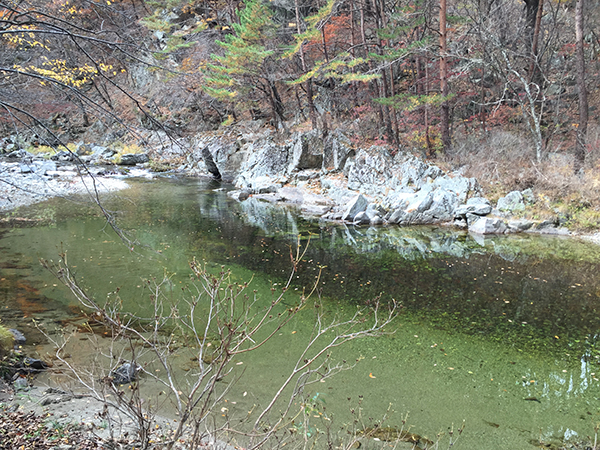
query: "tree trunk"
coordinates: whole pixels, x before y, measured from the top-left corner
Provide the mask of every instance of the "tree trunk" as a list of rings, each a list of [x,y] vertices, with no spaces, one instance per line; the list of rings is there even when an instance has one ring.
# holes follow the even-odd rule
[[[485,64],[482,64],[481,74],[480,87],[480,120],[482,128],[483,135],[485,136],[487,132],[486,119],[486,104],[485,106],[486,97],[484,84],[485,72]]]
[[[427,157],[433,158],[435,156],[434,151],[432,148],[430,136],[429,110],[429,105],[426,103],[423,108],[423,115],[425,130],[425,136],[427,151]],[[425,55],[425,63],[424,70],[425,74],[423,94],[427,96],[429,93],[429,73],[427,61],[427,55]]]
[[[390,109],[388,105],[382,106],[387,139],[388,143],[393,143],[395,141],[392,127]],[[377,0],[373,0],[373,7],[376,17],[377,28],[382,29],[385,25],[383,20],[384,12],[381,8],[381,4]],[[381,74],[381,85],[380,94],[381,98],[388,98],[389,94],[389,87],[386,70],[383,68],[380,70]],[[378,38],[377,43],[377,52],[379,55],[383,55],[383,43],[382,39]]]
[[[529,80],[534,83],[538,85],[541,90],[541,85],[543,82],[539,65],[537,61],[538,57],[539,37],[541,24],[541,20],[543,13],[543,0],[538,0],[538,4],[535,19],[532,37],[531,50],[531,60],[529,76]]]
[[[274,81],[269,80],[269,85],[271,93],[273,113],[278,126],[284,126],[285,121],[284,112],[284,104],[282,101],[277,88]]]
[[[351,0],[350,4],[351,12],[350,26],[351,26],[351,42],[350,53],[354,59],[356,55],[355,52],[356,40],[355,33],[356,35],[355,26],[355,5],[354,0]],[[351,89],[354,105],[358,106],[357,87],[357,83],[352,81],[351,85]],[[354,73],[356,69],[353,66],[352,71]]]
[[[440,0],[439,22],[440,30],[440,36],[439,40],[440,50],[440,88],[441,94],[444,99],[441,106],[441,116],[440,121],[442,145],[444,154],[448,155],[451,145],[449,119],[449,106],[447,98],[449,91],[447,80],[447,40],[446,17],[447,9],[446,4],[446,0]]]
[[[314,105],[313,97],[312,80],[308,79],[305,83],[305,87],[307,95],[307,99],[310,121],[311,119],[312,129],[314,130],[318,129],[318,125],[315,106]],[[295,0],[295,9],[296,21],[297,33],[301,34],[299,5],[298,0]],[[306,73],[307,69],[303,47],[301,44],[299,53],[300,55],[301,65],[303,73]]]
[[[576,173],[582,169],[585,161],[586,139],[588,120],[588,105],[586,81],[584,48],[583,43],[584,27],[583,20],[584,0],[577,0],[575,15],[576,41],[577,84],[579,95],[579,122],[577,130],[577,137],[575,149],[575,163],[574,168]]]
[[[367,43],[366,39],[365,22],[365,9],[367,4],[367,0],[361,0],[360,21],[360,30],[361,34],[362,46],[364,50],[364,55],[365,59],[368,59],[369,69],[372,70],[373,66],[372,60],[368,56],[369,52]],[[371,91],[373,97],[380,94],[379,83],[377,79],[368,84]],[[379,123],[384,123],[383,110],[382,106],[380,104],[376,104],[376,109],[379,119]]]
[[[529,48],[532,48],[533,42],[533,38],[535,27],[536,19],[537,21],[538,8],[540,0],[525,0],[526,25],[526,31],[528,40]]]

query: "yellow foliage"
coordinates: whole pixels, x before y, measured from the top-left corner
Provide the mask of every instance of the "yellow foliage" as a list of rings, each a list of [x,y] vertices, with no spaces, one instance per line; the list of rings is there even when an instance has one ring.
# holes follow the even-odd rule
[[[228,117],[225,121],[221,123],[221,126],[225,126],[223,127],[229,126],[234,123],[234,119],[232,115],[228,115]]]
[[[129,154],[133,154],[142,153],[143,149],[134,143],[131,144],[118,144],[114,147],[118,148],[118,152],[113,158],[113,163],[120,164],[122,155]]]
[[[132,144],[125,144],[120,151],[121,154],[133,154],[142,153],[143,149],[133,142]]]
[[[13,68],[21,72],[25,73],[38,75],[47,79],[53,80],[66,85],[80,88],[91,80],[100,73],[97,68],[86,63],[85,65],[77,67],[68,67],[65,60],[56,59],[52,60],[48,60],[44,57],[47,61],[42,63],[42,67],[32,65],[25,67],[18,65],[14,65]],[[97,65],[102,72],[111,72],[116,75],[116,71],[113,71],[113,66],[101,63]],[[42,80],[41,85],[45,84]]]
[[[23,25],[17,28],[15,27],[9,27],[6,31],[14,31],[13,33],[7,32],[2,37],[7,40],[9,44],[15,47],[26,47],[31,48],[36,47],[40,47],[46,50],[50,49],[42,42],[36,39],[35,31],[38,29],[33,25]]]
[[[428,146],[427,139],[429,139],[429,144],[434,152],[440,150],[443,148],[441,139],[441,135],[438,129],[434,127],[430,127],[428,135],[425,131],[421,130],[416,130],[407,134],[406,137],[412,147],[423,151],[427,150]]]
[[[52,153],[55,151],[52,147],[44,145],[40,145],[38,146],[32,146],[27,149],[30,153],[37,154]]]

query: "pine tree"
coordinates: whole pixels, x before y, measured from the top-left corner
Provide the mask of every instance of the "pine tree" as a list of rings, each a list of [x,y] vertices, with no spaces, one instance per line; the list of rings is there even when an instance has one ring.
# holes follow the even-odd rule
[[[247,0],[243,9],[238,12],[239,23],[232,24],[234,33],[226,36],[225,41],[216,41],[225,50],[223,55],[211,55],[212,63],[206,65],[204,72],[203,90],[213,98],[231,105],[240,104],[251,110],[259,109],[261,99],[268,99],[276,121],[283,121],[283,105],[280,99],[275,83],[274,75],[270,68],[273,62],[274,50],[267,48],[267,43],[273,36],[275,29],[270,8],[260,0]]]
[[[298,33],[294,35],[295,43],[283,56],[288,57],[299,55],[302,62],[302,66],[304,73],[296,79],[290,82],[290,84],[299,84],[308,82],[311,80],[323,81],[329,78],[335,78],[342,84],[353,82],[369,82],[380,77],[378,74],[366,73],[361,73],[351,70],[366,63],[367,59],[354,57],[350,52],[343,51],[335,55],[329,57],[326,53],[323,60],[315,61],[310,69],[306,63],[303,48],[304,44],[321,40],[323,28],[332,15],[336,0],[328,0],[326,4],[319,9],[315,14],[305,18],[306,28],[304,32],[300,31],[299,21],[298,24]]]

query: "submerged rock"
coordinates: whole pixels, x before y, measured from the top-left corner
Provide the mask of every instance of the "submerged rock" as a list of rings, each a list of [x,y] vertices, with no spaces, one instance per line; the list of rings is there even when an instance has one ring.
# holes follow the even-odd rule
[[[26,338],[24,334],[19,331],[15,329],[9,329],[8,331],[12,333],[14,340],[15,344],[18,345],[25,345],[26,342]]]
[[[13,381],[13,386],[16,391],[25,391],[29,389],[29,385],[26,377],[19,377]]]
[[[49,367],[47,363],[41,360],[29,357],[24,357],[20,363],[19,368],[19,372],[24,374],[39,372],[45,370]]]
[[[123,384],[128,384],[136,380],[137,380],[138,374],[141,369],[140,365],[130,362],[126,362],[110,373],[111,378],[113,383],[118,385]]]
[[[381,441],[388,442],[400,441],[410,443],[415,446],[420,445],[428,447],[435,445],[432,441],[415,433],[412,433],[406,430],[393,427],[368,427],[357,432],[357,435],[366,437],[367,438],[377,439]]]

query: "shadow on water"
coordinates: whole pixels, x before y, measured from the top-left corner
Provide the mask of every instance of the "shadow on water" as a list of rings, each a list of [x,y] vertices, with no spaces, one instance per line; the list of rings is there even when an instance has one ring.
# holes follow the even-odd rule
[[[88,289],[101,298],[118,288],[127,308],[142,308],[148,294],[142,281],[155,276],[159,280],[168,272],[170,286],[177,287],[189,281],[187,264],[192,257],[232,267],[236,276],[247,281],[254,273],[253,286],[266,297],[274,283],[282,282],[290,272],[290,253],[310,241],[293,287],[301,289],[318,281],[318,293],[331,311],[351,311],[381,295],[383,301],[394,299],[404,306],[393,335],[353,342],[338,357],[357,361],[356,367],[323,386],[322,396],[341,422],[351,420],[350,407],[361,394],[366,414],[375,417],[385,414],[391,402],[397,414],[410,413],[410,423],[431,438],[466,419],[467,427],[458,448],[479,449],[532,448],[530,440],[580,439],[593,432],[594,424],[600,420],[600,411],[595,404],[600,397],[599,366],[600,295],[599,248],[573,239],[525,235],[484,238],[446,227],[362,228],[305,220],[295,211],[251,198],[240,204],[229,199],[219,183],[168,179],[160,181],[138,181],[123,195],[106,199],[106,206],[115,213],[123,229],[131,230],[143,245],[130,252],[96,214],[76,204],[57,200],[24,212],[50,221],[39,227],[4,230],[2,238],[0,319],[24,327],[30,317],[54,322],[72,313],[71,297],[36,265],[39,257],[54,259],[62,245],[67,249],[70,263]],[[252,388],[254,400],[268,394],[269,380],[281,375],[281,360],[273,360],[274,353],[283,358],[297,348],[302,331],[310,332],[310,317],[295,322],[297,334],[285,336],[284,348],[270,349],[246,364],[245,384],[236,392],[241,411],[247,405],[241,395]]]

